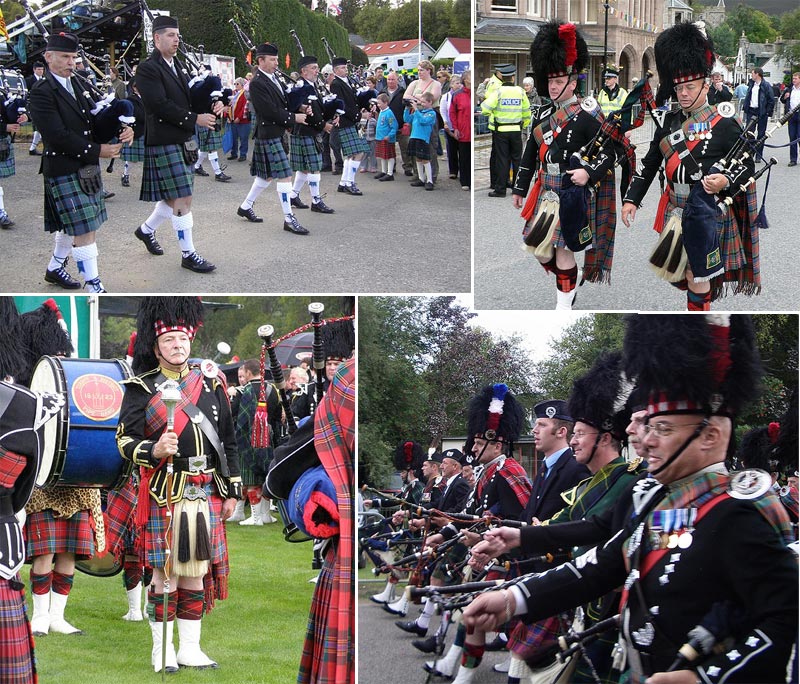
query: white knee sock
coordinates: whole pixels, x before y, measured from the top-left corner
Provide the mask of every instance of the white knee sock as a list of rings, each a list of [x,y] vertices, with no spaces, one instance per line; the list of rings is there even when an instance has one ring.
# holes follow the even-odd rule
[[[345,186],[349,185],[349,168],[350,160],[346,159],[343,163],[343,168],[340,180],[338,185]]]
[[[285,216],[292,216],[292,210],[290,202],[290,195],[292,187],[291,183],[287,181],[276,181],[276,188],[282,210]]]
[[[388,167],[388,172],[387,170],[388,175],[393,175],[394,173],[396,160],[394,159],[388,159],[390,160],[386,160]]]
[[[3,198],[4,196],[4,192],[2,187],[0,187],[0,213],[2,213],[5,211],[4,206],[4,202]]]
[[[38,145],[42,139],[41,135],[39,131],[34,131],[33,136],[30,148],[31,151],[35,150]]]
[[[255,201],[258,197],[270,184],[272,180],[266,180],[259,177],[255,177],[250,190],[246,198],[241,205],[241,209],[246,210],[251,209]]]
[[[425,162],[423,165],[425,172],[425,181],[433,183],[432,166],[431,162]]]
[[[422,628],[426,628],[429,626],[431,618],[435,612],[436,608],[436,604],[430,599],[426,599],[425,605],[421,614],[416,621],[417,625]]]
[[[124,161],[123,171],[123,175],[128,175],[129,173],[129,163],[128,161]]]
[[[310,175],[305,172],[297,171],[296,174],[292,190],[292,197],[297,197],[308,179],[310,184]]]
[[[319,189],[320,184],[321,174],[317,172],[318,173],[311,173],[307,174],[307,178],[311,196],[314,204],[318,203],[321,199]]]
[[[356,160],[350,159],[350,167],[349,180],[351,184],[355,184],[355,180],[360,164],[360,160]]]
[[[190,212],[182,216],[172,215],[172,225],[177,237],[183,256],[187,256],[195,252],[192,233],[193,223],[192,213]]]
[[[416,167],[419,180],[424,182],[425,181],[425,177],[424,176],[425,170],[424,163],[419,161],[416,161]]]
[[[222,172],[220,166],[218,158],[218,154],[217,150],[212,152],[208,153],[208,157],[215,174],[217,175]]]
[[[157,202],[152,213],[141,226],[141,231],[146,234],[152,234],[162,222],[173,217],[173,209],[162,200]]]
[[[200,151],[198,154],[198,159],[195,165],[195,168],[199,168],[201,167],[204,160],[208,157],[208,153],[206,152]]]
[[[74,246],[72,250],[79,272],[83,277],[85,281],[89,281],[98,277],[98,267],[97,263],[98,251],[96,243],[92,243],[82,246]]]
[[[72,252],[73,237],[61,231],[54,233],[54,245],[53,254],[48,265],[48,270],[53,270],[63,266],[64,261]]]

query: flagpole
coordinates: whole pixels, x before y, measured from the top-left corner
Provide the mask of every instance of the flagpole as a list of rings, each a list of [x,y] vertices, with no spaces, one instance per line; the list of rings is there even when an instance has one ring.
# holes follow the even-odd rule
[[[421,8],[422,4],[422,0],[418,0],[418,62],[422,60],[422,10]]]

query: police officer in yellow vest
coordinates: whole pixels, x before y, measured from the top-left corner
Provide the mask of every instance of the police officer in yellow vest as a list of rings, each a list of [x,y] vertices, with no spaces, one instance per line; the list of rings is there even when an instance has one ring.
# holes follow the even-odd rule
[[[513,83],[516,68],[512,65],[503,65],[500,70],[503,79],[502,84],[491,91],[481,104],[482,113],[490,117],[494,122],[493,145],[492,149],[494,160],[492,171],[493,190],[489,193],[489,197],[505,197],[510,170],[513,166],[515,176],[522,153],[522,130],[526,129],[531,117],[527,94],[523,88]]]
[[[476,96],[479,104],[493,93],[492,92],[501,86],[503,82],[501,72],[501,70],[512,66],[508,64],[498,64],[493,67],[492,76],[486,81],[485,85],[479,86]],[[496,127],[492,113],[487,116],[488,123],[487,125],[492,137],[492,145],[490,151],[489,169],[490,173],[490,186],[495,187],[495,144],[494,142]]]
[[[622,69],[612,65],[607,65],[604,71],[604,85],[597,97],[597,101],[602,110],[603,115],[606,117],[611,113],[621,108],[628,94],[626,90],[619,85],[619,74]]]

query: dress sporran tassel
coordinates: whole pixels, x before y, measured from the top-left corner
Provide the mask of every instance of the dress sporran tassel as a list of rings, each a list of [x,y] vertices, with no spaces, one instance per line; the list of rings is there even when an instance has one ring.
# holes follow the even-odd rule
[[[190,551],[190,539],[188,517],[186,510],[180,512],[179,525],[179,530],[178,557],[178,561],[184,563],[188,562],[191,558]]]
[[[256,410],[254,416],[251,437],[251,445],[255,448],[266,448],[270,446],[268,415],[266,397],[265,361],[266,353],[266,344],[262,344],[262,349],[260,359],[260,375],[261,383],[259,397]]]
[[[210,536],[204,511],[201,509],[197,511],[196,522],[196,547],[195,554],[197,560],[211,560],[211,545]]]

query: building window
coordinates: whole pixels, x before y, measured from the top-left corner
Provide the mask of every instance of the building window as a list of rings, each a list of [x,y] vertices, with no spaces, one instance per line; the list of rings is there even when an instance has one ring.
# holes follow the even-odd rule
[[[517,13],[517,0],[492,0],[491,5],[491,11],[496,12]]]
[[[675,17],[675,21],[674,23],[676,24],[682,21],[682,13],[680,12],[676,12]]]
[[[569,22],[581,23],[581,0],[569,0]]]
[[[542,16],[542,8],[541,10],[542,0],[528,0],[528,12],[527,12],[529,16],[534,16],[538,17]]]
[[[587,0],[585,12],[586,12],[586,23],[597,23],[598,19],[598,5],[600,4],[600,0]]]

